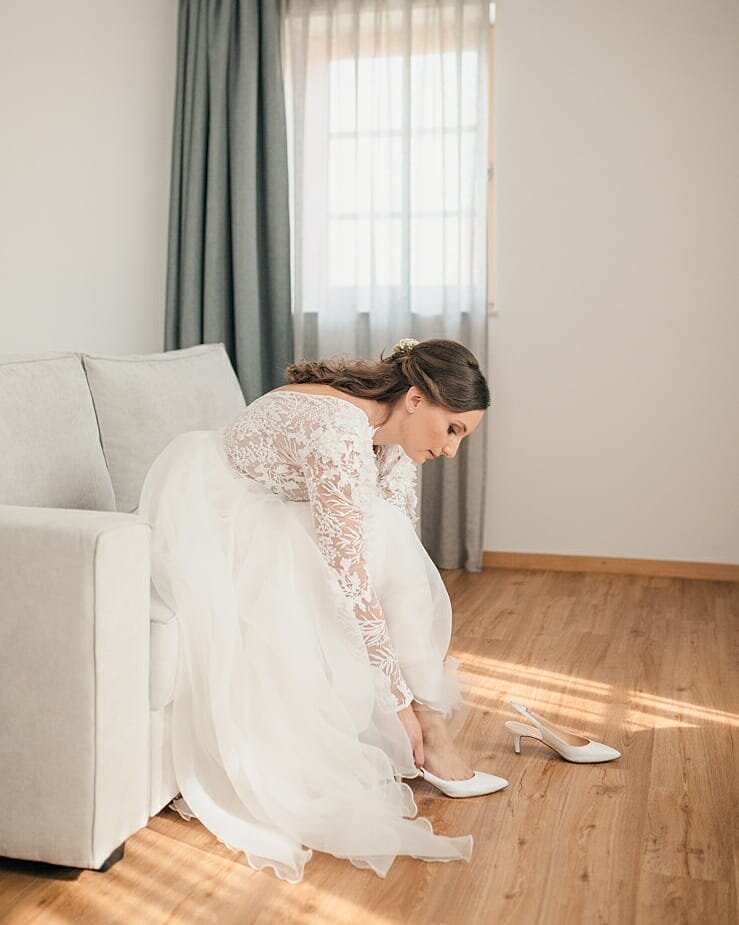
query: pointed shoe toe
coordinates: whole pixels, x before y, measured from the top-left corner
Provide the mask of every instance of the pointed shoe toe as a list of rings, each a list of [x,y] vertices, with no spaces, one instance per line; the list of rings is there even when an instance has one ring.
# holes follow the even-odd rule
[[[472,778],[461,780],[449,780],[440,778],[424,768],[420,768],[421,777],[449,797],[460,798],[489,794],[505,788],[508,784],[507,779],[481,771],[475,771]]]
[[[605,744],[591,740],[586,746],[578,747],[570,747],[564,757],[568,760],[575,763],[595,763],[611,761],[621,757],[621,753],[614,748]]]

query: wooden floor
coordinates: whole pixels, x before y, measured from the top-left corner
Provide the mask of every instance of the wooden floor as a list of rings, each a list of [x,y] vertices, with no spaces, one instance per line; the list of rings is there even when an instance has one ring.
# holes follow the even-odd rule
[[[313,922],[328,925],[390,923],[563,923],[721,924],[737,922],[737,773],[739,584],[665,578],[491,569],[479,574],[444,572],[456,613],[451,653],[460,659],[473,708],[457,740],[476,767],[509,778],[509,788],[487,797],[450,800],[423,782],[412,781],[420,812],[443,834],[474,834],[472,862],[430,863],[400,857],[384,879],[327,855],[314,853],[301,884],[293,886],[277,880],[271,871],[254,872],[196,822],[186,823],[167,809],[127,842],[125,858],[107,873],[75,872],[0,860],[0,921],[10,923],[264,923]],[[550,718],[619,748],[623,758],[605,765],[574,765],[529,739],[516,757],[502,723],[515,715],[504,705],[509,698],[530,705]]]

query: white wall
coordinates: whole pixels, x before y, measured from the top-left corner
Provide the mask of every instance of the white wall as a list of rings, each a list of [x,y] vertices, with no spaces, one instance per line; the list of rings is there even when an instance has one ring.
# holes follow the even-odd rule
[[[618,3],[587,0],[498,0],[496,24],[496,216],[497,316],[491,322],[494,405],[489,416],[491,447],[485,545],[487,550],[614,556],[739,563],[739,4],[734,0],[624,0]]]
[[[118,354],[163,350],[166,241],[176,54],[177,1],[173,0],[4,0],[0,5],[0,115],[3,139],[0,148],[0,353],[71,350]]]

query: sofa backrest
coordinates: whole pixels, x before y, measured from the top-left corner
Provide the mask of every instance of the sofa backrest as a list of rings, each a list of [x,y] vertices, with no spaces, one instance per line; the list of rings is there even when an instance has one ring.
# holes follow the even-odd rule
[[[130,513],[136,512],[145,475],[156,458],[175,436],[191,430],[215,430],[224,427],[243,410],[247,404],[223,343],[212,343],[162,353],[120,356],[82,355],[98,421],[102,443],[115,495],[116,510]]]
[[[114,492],[101,446],[94,408],[79,353],[55,353],[0,356],[0,504],[110,511],[116,510]]]

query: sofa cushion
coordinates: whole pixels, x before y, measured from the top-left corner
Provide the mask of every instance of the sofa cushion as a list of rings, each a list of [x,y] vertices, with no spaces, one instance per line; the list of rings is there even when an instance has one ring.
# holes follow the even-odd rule
[[[223,344],[215,343],[155,354],[118,356],[82,355],[99,423],[103,446],[115,494],[117,510],[129,513],[136,512],[144,479],[151,464],[174,437],[186,431],[223,428],[246,407],[243,394]]]
[[[113,489],[101,446],[95,412],[79,354],[68,352],[21,354],[0,356],[0,503],[23,506],[112,511],[116,510]]]

